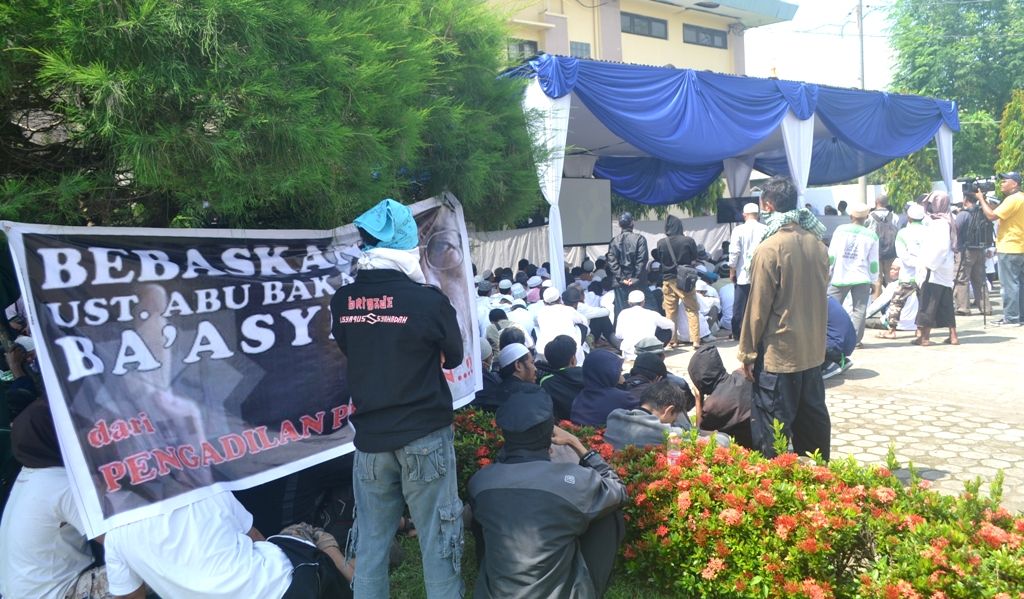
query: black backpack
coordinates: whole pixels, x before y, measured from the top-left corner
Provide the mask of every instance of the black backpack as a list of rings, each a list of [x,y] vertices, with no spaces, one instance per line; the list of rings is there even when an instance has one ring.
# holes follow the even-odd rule
[[[963,234],[959,240],[960,249],[984,249],[994,246],[993,241],[994,225],[982,212],[980,208],[975,207],[968,210],[969,218],[963,229]]]
[[[893,213],[890,211],[885,217],[881,217],[876,213],[872,211],[871,218],[874,223],[873,231],[878,235],[879,241],[879,258],[888,260],[897,257],[895,243],[897,232],[897,228],[893,218]]]

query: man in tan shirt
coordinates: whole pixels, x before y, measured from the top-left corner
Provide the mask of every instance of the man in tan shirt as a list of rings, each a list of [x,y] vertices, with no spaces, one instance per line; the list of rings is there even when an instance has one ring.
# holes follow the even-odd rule
[[[745,376],[755,383],[751,425],[754,445],[767,456],[773,456],[773,419],[781,422],[795,452],[801,454],[819,450],[826,461],[830,455],[830,421],[820,369],[825,355],[827,313],[828,257],[821,239],[825,228],[808,210],[797,208],[797,190],[789,178],[775,177],[764,185],[761,197],[761,210],[769,213],[766,236],[753,255],[750,268],[751,288],[739,338],[738,354]]]

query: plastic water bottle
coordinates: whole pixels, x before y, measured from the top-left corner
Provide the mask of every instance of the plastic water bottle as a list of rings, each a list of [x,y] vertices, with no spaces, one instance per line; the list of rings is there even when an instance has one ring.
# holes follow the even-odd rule
[[[679,433],[675,431],[671,431],[668,436],[667,443],[667,461],[668,465],[677,465],[680,463],[682,454],[682,441]]]

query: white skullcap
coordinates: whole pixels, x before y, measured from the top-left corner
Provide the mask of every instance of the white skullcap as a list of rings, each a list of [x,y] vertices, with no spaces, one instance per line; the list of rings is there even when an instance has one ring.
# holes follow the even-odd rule
[[[502,279],[499,283],[498,285],[499,289],[504,290],[510,290],[512,286],[512,282],[508,279]]]
[[[919,204],[915,203],[908,208],[907,213],[908,219],[916,221],[925,219],[925,212],[924,207]]]
[[[746,203],[743,207],[742,212],[745,214],[757,214],[760,210],[758,204],[752,202]]]
[[[520,343],[513,343],[508,345],[500,350],[498,360],[500,368],[503,368],[513,363],[525,355],[529,352],[528,348],[524,345]]]
[[[540,286],[542,282],[541,276],[535,275],[528,279],[527,284],[529,288],[535,288]]]
[[[856,203],[849,204],[847,208],[847,213],[851,216],[858,219],[865,218],[868,216],[870,209],[866,204],[859,202],[854,202]]]
[[[552,304],[557,303],[561,296],[557,288],[549,287],[545,289],[542,297],[544,302],[548,304]]]
[[[29,336],[22,335],[17,337],[14,342],[15,344],[20,346],[27,352],[33,352],[36,348],[35,343],[33,338]]]
[[[526,298],[526,288],[522,284],[518,283],[514,283],[511,287],[511,291],[513,298]]]
[[[551,288],[553,284],[552,280],[548,279],[546,279],[542,282],[541,287],[544,288]]]
[[[646,299],[644,293],[640,290],[633,290],[629,292],[627,300],[629,304],[640,304],[644,303]]]

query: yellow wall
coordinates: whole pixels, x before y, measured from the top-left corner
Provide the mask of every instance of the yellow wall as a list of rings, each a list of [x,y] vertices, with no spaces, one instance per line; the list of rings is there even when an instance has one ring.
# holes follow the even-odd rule
[[[625,33],[621,33],[622,62],[662,66],[670,63],[676,67],[730,73],[735,72],[732,48],[722,49],[683,43],[683,23],[727,31],[729,23],[728,19],[645,0],[621,0],[621,11],[667,20],[668,40]],[[544,23],[546,14],[567,18],[568,41],[590,43],[591,57],[597,59],[615,58],[602,55],[597,23],[599,9],[586,7],[596,3],[581,3],[574,0],[489,0],[491,5],[513,19],[538,23]],[[519,24],[512,22],[510,35],[514,38],[537,41],[539,50],[546,51],[545,41],[549,28]]]
[[[621,11],[667,20],[668,40],[626,33],[622,33],[623,62],[660,66],[671,64],[676,67],[732,73],[734,68],[731,51],[727,49],[712,48],[683,42],[683,23],[727,31],[729,21],[705,14],[650,2],[623,0],[621,4]]]

